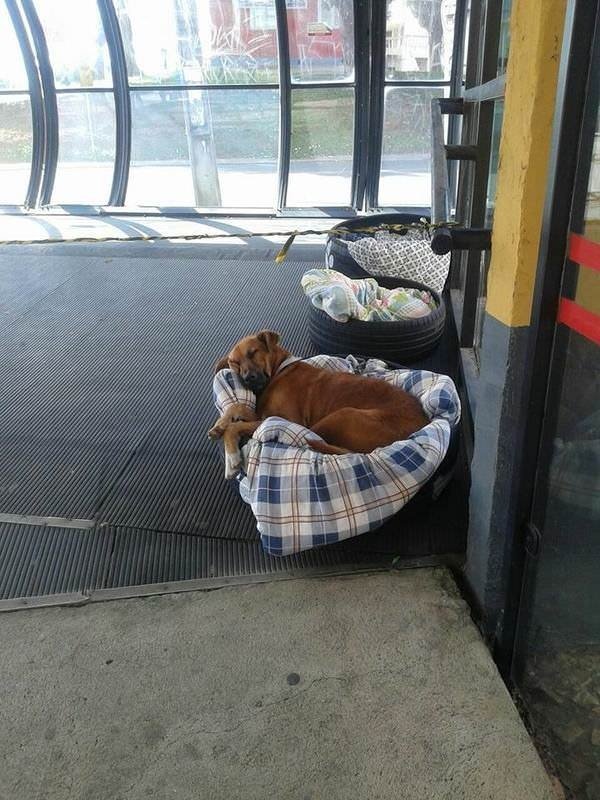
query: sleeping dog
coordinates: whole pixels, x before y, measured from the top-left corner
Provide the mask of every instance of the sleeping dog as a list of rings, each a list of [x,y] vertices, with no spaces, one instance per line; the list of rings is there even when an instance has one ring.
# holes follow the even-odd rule
[[[288,351],[279,345],[280,334],[265,330],[242,339],[215,366],[215,372],[227,367],[238,374],[243,385],[257,395],[256,411],[243,404],[232,405],[209,431],[208,436],[215,439],[223,437],[226,455],[226,477],[233,477],[239,469],[241,459],[239,450],[240,438],[251,436],[266,417],[277,416],[308,428],[326,441],[312,440],[309,445],[316,451],[327,454],[365,453],[408,437],[429,422],[417,398],[382,380],[318,368],[301,360],[294,360]]]

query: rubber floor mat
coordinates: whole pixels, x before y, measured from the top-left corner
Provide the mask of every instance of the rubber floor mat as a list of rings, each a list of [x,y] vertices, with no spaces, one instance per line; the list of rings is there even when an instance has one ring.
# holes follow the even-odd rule
[[[205,436],[216,415],[212,400],[213,364],[244,334],[267,327],[282,332],[284,346],[302,357],[314,354],[306,327],[306,302],[299,284],[300,275],[315,263],[291,260],[276,266],[272,260],[200,258],[201,247],[173,258],[164,247],[154,257],[82,256],[70,256],[68,247],[40,259],[34,250],[5,249],[0,256],[1,317],[0,328],[0,370],[3,377],[3,397],[0,412],[0,515],[4,549],[0,586],[3,596],[71,591],[76,587],[128,585],[137,582],[205,576],[214,562],[217,571],[276,570],[260,549],[254,519],[232,483],[224,481],[221,448]],[[466,471],[464,467],[438,503],[413,512],[408,508],[380,530],[341,547],[325,548],[306,558],[312,565],[332,559],[369,559],[374,553],[410,557],[463,552],[466,527]],[[454,374],[457,353],[450,330],[441,347],[420,366]],[[56,528],[17,524],[22,517],[50,518]],[[61,520],[87,520],[87,532],[61,526]],[[89,252],[102,253],[102,245],[94,245]]]

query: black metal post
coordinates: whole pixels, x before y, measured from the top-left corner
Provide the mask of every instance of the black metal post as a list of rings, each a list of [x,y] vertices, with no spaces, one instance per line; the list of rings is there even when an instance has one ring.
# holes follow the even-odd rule
[[[355,57],[355,107],[353,157],[353,166],[351,190],[351,204],[356,211],[362,209],[364,201],[367,177],[367,155],[369,112],[369,13],[370,5],[369,0],[354,0],[354,35]]]
[[[278,160],[278,185],[277,208],[282,209],[286,206],[290,166],[291,150],[292,111],[290,54],[286,4],[285,0],[275,0],[276,12],[279,73],[280,109],[280,122]]]
[[[24,204],[28,208],[33,208],[37,205],[42,178],[44,161],[45,135],[45,123],[42,88],[33,51],[30,44],[25,25],[15,0],[6,0],[6,5],[22,54],[28,81],[32,126],[32,150],[30,176]]]
[[[131,151],[131,107],[126,58],[119,24],[112,0],[97,0],[100,14],[105,34],[110,57],[115,107],[116,129],[116,145],[112,184],[108,204],[112,206],[123,206],[125,202],[129,175]]]
[[[54,76],[49,56],[46,39],[36,10],[31,0],[20,0],[29,28],[36,54],[43,95],[43,106],[45,125],[44,158],[44,168],[39,197],[39,204],[48,205],[51,200],[57,167],[59,140],[59,125]]]

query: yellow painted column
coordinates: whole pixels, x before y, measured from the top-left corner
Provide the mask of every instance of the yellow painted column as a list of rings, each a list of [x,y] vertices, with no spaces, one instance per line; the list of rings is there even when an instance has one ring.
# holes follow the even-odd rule
[[[511,18],[511,36],[493,227],[491,261],[488,279],[487,312],[507,326],[524,326],[529,325],[546,186],[559,61],[567,0],[514,0]]]

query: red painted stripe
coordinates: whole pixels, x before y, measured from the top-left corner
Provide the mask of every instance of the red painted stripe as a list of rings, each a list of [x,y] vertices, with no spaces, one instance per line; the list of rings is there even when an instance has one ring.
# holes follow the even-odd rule
[[[589,268],[600,271],[600,244],[594,242],[580,235],[571,233],[570,237],[568,257],[575,262]]]
[[[600,345],[600,315],[594,313],[585,309],[573,301],[569,300],[565,298],[561,298],[558,313],[558,321],[569,327],[595,343]]]

